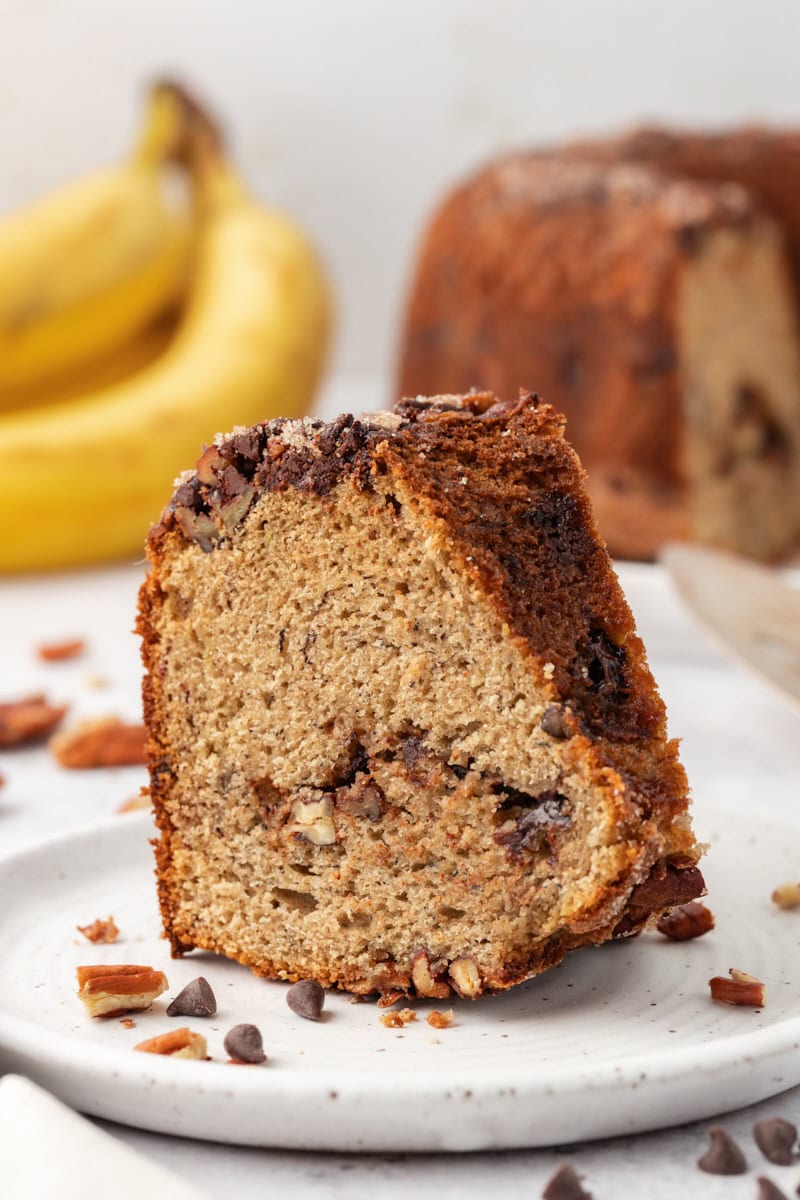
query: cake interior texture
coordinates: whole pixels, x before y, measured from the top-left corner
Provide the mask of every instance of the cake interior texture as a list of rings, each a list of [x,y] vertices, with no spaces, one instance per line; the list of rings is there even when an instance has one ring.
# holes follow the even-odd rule
[[[631,617],[591,518],[578,462],[563,438],[563,420],[531,395],[503,405],[487,394],[406,404],[393,413],[334,422],[276,422],[218,440],[183,483],[150,539],[151,572],[142,590],[139,626],[143,636],[152,793],[160,832],[157,867],[162,915],[176,954],[198,946],[228,955],[273,978],[309,978],[357,992],[443,997],[504,989],[556,963],[570,948],[636,930],[670,906],[703,890],[687,808],[686,780]]]

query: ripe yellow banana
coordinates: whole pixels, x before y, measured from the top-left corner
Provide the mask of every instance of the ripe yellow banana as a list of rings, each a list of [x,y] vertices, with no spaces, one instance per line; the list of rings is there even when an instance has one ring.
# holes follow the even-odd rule
[[[0,410],[10,406],[2,400],[3,393],[56,379],[60,373],[102,357],[130,340],[160,313],[175,304],[186,286],[192,248],[193,220],[185,199],[168,192],[165,165],[180,148],[182,112],[167,88],[152,91],[140,142],[127,163],[63,188],[17,214],[0,218]]]
[[[194,461],[203,442],[210,442],[217,431],[279,415],[301,415],[308,407],[326,348],[330,309],[327,289],[316,257],[299,231],[283,217],[262,208],[249,196],[219,153],[203,154],[197,187],[201,218],[195,279],[181,326],[162,358],[129,381],[56,407],[0,416],[0,508],[5,518],[0,545],[0,570],[23,570],[139,555],[148,527],[170,495],[174,476]]]
[[[112,386],[133,376],[151,365],[166,351],[178,328],[180,314],[176,311],[168,311],[160,316],[131,340],[99,358],[65,369],[51,378],[18,385],[0,392],[0,412],[27,411],[41,407],[57,405]]]

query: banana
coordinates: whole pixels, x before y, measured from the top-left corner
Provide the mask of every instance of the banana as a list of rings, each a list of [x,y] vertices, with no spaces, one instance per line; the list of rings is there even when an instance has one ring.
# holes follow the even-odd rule
[[[183,114],[172,93],[163,87],[152,90],[140,143],[124,165],[69,185],[17,214],[0,218],[0,409],[10,406],[2,400],[3,392],[56,381],[60,374],[106,355],[130,340],[164,310],[174,305],[186,287],[193,242],[193,217],[185,199],[168,192],[165,166],[181,147]]]
[[[21,384],[0,392],[0,413],[25,410],[58,404],[84,396],[91,392],[109,387],[134,375],[153,363],[166,351],[178,328],[179,316],[178,311],[168,311],[158,317],[130,341],[99,358],[66,369],[49,379]]]
[[[0,570],[13,571],[92,562],[123,556],[138,557],[149,525],[169,497],[174,476],[196,459],[202,442],[210,442],[217,431],[279,415],[296,416],[306,411],[322,366],[330,319],[328,290],[316,256],[299,230],[281,215],[263,208],[250,196],[221,153],[218,143],[205,131],[197,140],[195,171],[200,223],[195,276],[181,325],[165,353],[153,365],[127,381],[55,407],[0,416],[0,510],[6,517],[5,533],[0,540]]]

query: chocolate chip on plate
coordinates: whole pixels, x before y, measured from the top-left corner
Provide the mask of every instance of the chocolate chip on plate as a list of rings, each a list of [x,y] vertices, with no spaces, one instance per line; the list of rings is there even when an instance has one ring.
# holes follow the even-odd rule
[[[785,1166],[792,1165],[795,1161],[793,1150],[798,1134],[796,1126],[790,1122],[778,1117],[760,1120],[756,1122],[753,1128],[754,1139],[765,1158],[773,1164]]]
[[[569,1163],[564,1163],[557,1170],[546,1185],[542,1194],[542,1200],[592,1200],[591,1193],[586,1192],[582,1186],[578,1175]]]
[[[723,1175],[735,1175],[747,1173],[747,1163],[741,1150],[725,1129],[719,1126],[709,1128],[710,1147],[698,1161],[698,1167],[707,1173]]]
[[[238,1062],[253,1064],[266,1062],[266,1056],[263,1050],[262,1036],[258,1028],[254,1025],[245,1023],[234,1026],[227,1034],[224,1039],[224,1047],[230,1058]]]
[[[166,1012],[168,1016],[195,1017],[210,1017],[216,1014],[217,1009],[215,997],[210,985],[204,977],[198,977],[186,985],[171,1002],[167,1008]]]
[[[757,1200],[787,1200],[786,1194],[775,1184],[771,1180],[762,1176],[757,1178],[758,1190]]]
[[[293,984],[287,991],[286,998],[288,1006],[299,1016],[310,1020],[319,1020],[324,1004],[325,993],[321,985],[316,980],[306,979]]]

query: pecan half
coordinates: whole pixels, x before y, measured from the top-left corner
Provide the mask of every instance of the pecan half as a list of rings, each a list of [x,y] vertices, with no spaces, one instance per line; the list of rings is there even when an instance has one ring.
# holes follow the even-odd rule
[[[679,941],[690,940],[704,935],[714,929],[715,925],[713,914],[703,903],[692,901],[684,905],[678,906],[660,918],[656,929],[671,940]]]
[[[203,1060],[207,1058],[207,1042],[203,1035],[193,1032],[187,1027],[183,1027],[148,1039],[136,1045],[135,1050],[158,1055],[179,1058]]]
[[[41,739],[51,733],[58,725],[67,711],[67,706],[52,706],[46,700],[44,694],[38,693],[13,702],[0,703],[0,748],[12,747]]]
[[[450,964],[448,973],[453,987],[461,998],[475,998],[481,991],[481,977],[476,962],[471,958],[465,957],[456,960]]]
[[[86,720],[71,729],[55,735],[50,742],[50,750],[61,766],[71,769],[80,769],[145,764],[147,736],[143,724],[126,724],[116,717]]]
[[[763,1007],[765,1000],[765,984],[749,974],[732,967],[729,971],[730,978],[720,977],[714,977],[708,981],[712,1000],[722,1003],[737,1006]]]
[[[169,986],[164,973],[147,966],[123,964],[79,966],[76,971],[79,989],[77,994],[91,1017],[106,1017],[119,1015],[130,1011],[148,1008]]]

